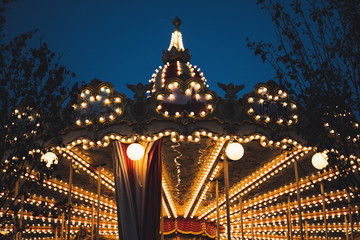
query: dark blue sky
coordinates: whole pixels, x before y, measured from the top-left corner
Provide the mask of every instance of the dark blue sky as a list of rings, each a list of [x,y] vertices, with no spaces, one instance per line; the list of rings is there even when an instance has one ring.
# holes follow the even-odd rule
[[[76,80],[88,82],[95,78],[113,83],[116,90],[132,97],[132,93],[126,87],[126,83],[136,84],[140,82],[146,84],[158,66],[163,65],[161,60],[162,50],[168,48],[173,30],[172,20],[176,15],[182,20],[181,30],[185,48],[188,48],[193,57],[191,63],[200,67],[212,90],[216,91],[220,96],[224,95],[221,89],[217,86],[217,82],[240,84],[245,84],[245,88],[240,95],[252,91],[254,85],[259,82],[264,82],[273,77],[273,71],[269,65],[265,64],[246,47],[246,37],[256,40],[274,41],[273,26],[270,17],[256,5],[254,0],[232,0],[228,1],[210,0],[157,1],[83,0],[20,0],[10,4],[7,14],[6,34],[10,37],[39,27],[39,32],[35,38],[41,37],[48,42],[50,49],[57,53],[61,53],[65,50],[62,61],[70,70],[76,73]]]

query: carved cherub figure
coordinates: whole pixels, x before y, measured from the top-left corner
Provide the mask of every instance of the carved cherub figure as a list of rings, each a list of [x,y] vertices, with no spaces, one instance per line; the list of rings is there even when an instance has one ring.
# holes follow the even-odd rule
[[[235,87],[233,83],[231,83],[227,85],[223,84],[218,82],[218,86],[224,90],[226,94],[225,93],[225,98],[232,99],[237,99],[236,93],[243,89],[245,85],[240,85],[236,86]]]
[[[146,94],[145,93],[152,88],[153,84],[153,83],[145,85],[145,87],[142,83],[138,83],[137,85],[126,84],[128,88],[134,92],[135,93],[134,98],[139,99],[146,98]]]

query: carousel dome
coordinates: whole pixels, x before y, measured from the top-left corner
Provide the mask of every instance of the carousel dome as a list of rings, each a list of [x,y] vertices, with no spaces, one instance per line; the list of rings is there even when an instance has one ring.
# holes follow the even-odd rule
[[[164,65],[159,67],[152,76],[152,79],[148,80],[154,83],[153,89],[152,91],[154,92],[163,88],[166,82],[172,78],[177,78],[185,82],[186,81],[191,78],[201,79],[206,84],[206,80],[199,68],[195,65],[190,64],[191,55],[189,54],[189,50],[184,48],[181,31],[180,33],[179,28],[181,21],[177,16],[173,21],[175,28],[174,32],[172,34],[170,45],[168,49],[163,51],[163,55],[162,58]]]

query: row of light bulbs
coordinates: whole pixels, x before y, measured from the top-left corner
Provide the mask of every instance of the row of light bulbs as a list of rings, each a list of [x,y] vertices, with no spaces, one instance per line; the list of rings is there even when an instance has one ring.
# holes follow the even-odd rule
[[[273,201],[277,201],[277,198],[284,195],[294,193],[296,190],[296,183],[291,183],[293,184],[288,185],[261,195],[252,199],[243,202],[244,209],[255,207],[259,206],[257,207],[265,206]],[[330,172],[320,173],[318,175],[314,175],[308,178],[300,179],[299,182],[299,188],[302,189],[310,186],[314,186],[311,184],[323,181],[327,179],[332,179],[330,178],[335,177],[340,173],[337,171],[334,172]],[[213,212],[211,215],[206,217],[205,219],[210,218],[213,222],[216,218],[216,215],[215,217],[216,212]],[[239,211],[237,207],[235,205],[235,209],[234,212],[238,212]],[[225,217],[224,213],[221,217]]]
[[[205,198],[208,190],[210,186],[210,182],[208,182],[205,188],[202,192],[200,197],[196,204],[194,209],[190,217],[193,218],[197,212],[197,211],[200,206],[202,202]],[[217,165],[211,175],[209,179],[211,180],[209,181],[213,181],[216,175],[219,171],[221,166]]]
[[[284,186],[284,187],[278,189],[264,194],[244,202],[244,209],[251,208],[255,208],[267,205],[274,201],[277,201],[277,198],[286,194],[291,194],[296,191],[296,185],[294,182],[293,184]],[[300,182],[300,189],[305,189],[311,186],[313,187],[312,183],[314,183],[322,181],[326,179],[331,179],[331,177],[337,177],[330,173],[326,173],[328,174],[321,175],[317,177],[313,177],[312,180],[305,179],[301,179]],[[209,216],[211,216],[213,221],[215,218],[215,212],[214,212]],[[235,208],[234,212],[238,212],[239,211],[236,205],[233,207]],[[297,206],[296,204],[295,209]],[[316,204],[315,201],[314,204]]]
[[[165,202],[163,198],[162,200],[162,207],[165,211],[166,216],[169,218],[171,218],[171,215],[169,210],[168,207],[167,207]]]
[[[175,218],[177,218],[177,214],[176,207],[174,201],[171,196],[169,187],[165,179],[163,177],[162,179],[162,186],[164,193],[165,196],[170,206],[170,209],[173,214]]]
[[[180,134],[176,131],[172,130],[165,130],[151,136],[142,135],[129,137],[123,136],[117,133],[112,133],[104,136],[102,140],[94,141],[84,137],[81,137],[71,142],[65,147],[58,147],[55,149],[64,151],[69,150],[74,147],[78,145],[82,144],[83,148],[87,149],[95,147],[105,147],[109,146],[111,140],[117,140],[123,143],[131,143],[137,140],[146,141],[152,142],[158,140],[163,137],[169,136],[173,142],[181,142],[185,141],[192,142],[199,142],[201,139],[201,137],[207,137],[215,141],[221,141],[233,139],[240,143],[247,143],[256,140],[260,141],[261,146],[266,147],[274,147],[278,148],[285,149],[291,146],[295,147],[300,150],[309,151],[313,148],[309,147],[303,146],[295,140],[289,138],[285,138],[279,141],[270,140],[265,136],[261,134],[254,134],[247,136],[242,137],[238,136],[222,135],[211,132],[212,131],[202,130],[196,131],[192,134],[187,136]]]
[[[257,183],[260,184],[270,178],[272,172],[281,167],[281,170],[287,167],[289,162],[290,163],[302,154],[306,154],[298,150],[295,150],[289,154],[289,156],[282,155],[276,158],[269,162],[259,169],[247,177],[246,177],[233,187],[230,190],[229,194],[229,198],[234,201],[243,195],[255,188]],[[216,203],[213,203],[204,209],[200,214],[200,218],[203,218],[216,210]],[[224,195],[219,201],[219,206],[223,205],[226,201]]]
[[[98,170],[93,167],[87,162],[78,155],[72,151],[66,150],[66,154],[64,153],[68,160],[71,161],[71,159],[75,160],[74,163],[76,165],[86,173],[96,180],[98,179]],[[103,173],[101,173],[101,182],[103,186],[104,186],[113,192],[115,192],[115,184],[113,180],[110,179],[112,178],[108,176]],[[62,152],[62,150],[59,150],[60,155]]]
[[[257,225],[260,221],[260,225],[266,223],[268,225],[262,227],[267,227],[272,224],[272,225],[276,225],[276,223],[284,222],[287,221],[287,216],[279,218],[279,217],[272,218],[268,220],[262,220],[262,219],[253,221],[256,222],[253,224]],[[340,209],[341,208],[333,209],[329,210],[328,209],[327,216],[329,218],[338,218],[342,216],[343,215],[347,215],[348,213],[348,209],[344,208]],[[314,212],[309,212],[304,214],[303,218],[306,219],[312,219],[316,220],[317,217],[320,221],[321,220],[323,215],[322,212],[316,212],[312,211]],[[337,191],[337,194],[333,194],[331,191],[328,195],[331,200],[335,202],[337,198],[338,199],[346,198],[345,190],[342,191]],[[298,215],[293,215],[292,220],[298,222]],[[359,212],[359,207],[353,207],[353,213]],[[248,214],[244,214],[244,218],[248,217],[249,213]],[[339,231],[340,227],[334,227],[338,230],[335,231]],[[237,218],[237,222],[240,222],[239,218]],[[258,215],[257,218],[259,219],[261,215]],[[253,217],[257,217],[256,216],[255,213]],[[307,199],[310,201],[313,199]],[[234,219],[232,222],[235,223]],[[239,225],[236,226],[239,228]],[[297,205],[293,207],[297,207]]]
[[[257,208],[258,214],[260,216],[264,216],[275,215],[283,213],[287,213],[288,209],[288,203],[283,202],[285,203],[280,203],[276,205],[272,205],[271,207],[263,207]],[[317,196],[313,196],[310,198],[301,199],[301,205],[303,208],[310,207],[317,207],[319,203],[322,203],[322,196],[321,194]],[[346,192],[342,191],[338,191],[340,192],[330,193],[326,194],[327,198],[331,198],[332,201],[335,202],[339,199],[345,198],[346,200]],[[294,210],[298,208],[298,206],[297,202],[291,202],[290,205],[290,210]],[[249,209],[250,208],[246,203],[243,207],[243,212]],[[257,216],[256,212],[253,216]],[[233,207],[236,208],[236,206]]]
[[[35,235],[43,234],[50,235],[48,234],[54,235],[55,231],[54,227],[50,226],[46,227],[32,227],[29,229],[24,230],[23,234],[37,234]],[[118,231],[115,229],[110,230],[108,229],[100,228],[99,233],[108,236],[112,236],[116,238],[118,238]],[[47,236],[28,237],[22,237],[22,239],[27,239],[31,240],[38,239],[46,239],[49,237]],[[77,234],[80,229],[80,227],[75,227],[70,230],[70,235],[74,236],[75,235]],[[13,227],[9,227],[4,229],[4,233],[9,233],[13,232]],[[60,235],[60,233],[58,230],[58,234]],[[52,236],[50,239],[54,239]]]
[[[52,224],[61,223],[61,221],[59,218],[35,216],[36,217],[32,216],[32,214],[26,211],[22,213],[22,215],[24,220],[31,220],[29,221],[36,220],[41,220],[44,222],[41,224],[25,224],[30,228],[26,230],[24,231],[26,232],[44,232],[44,231],[40,229],[44,226],[52,227],[54,225]],[[111,217],[110,219],[106,213],[101,212],[100,215],[101,218],[100,225],[103,230],[106,230],[113,229],[112,231],[117,234],[117,218],[115,218]],[[74,217],[71,222],[72,222],[72,231],[78,227],[83,226],[91,226],[91,216],[87,216],[84,220],[84,218],[78,218]],[[73,216],[74,216],[76,211],[80,216],[80,211],[82,212],[82,209],[80,210],[75,206],[73,210],[72,211]],[[0,216],[2,216],[4,212],[0,212]],[[12,228],[12,225],[6,225],[10,228]],[[20,218],[21,214],[19,212],[18,217]],[[37,200],[32,199],[32,202]],[[53,204],[49,203],[50,206],[55,204]],[[103,231],[106,232],[112,232],[110,231]],[[47,220],[48,224],[45,224]],[[12,213],[7,213],[10,214]]]
[[[287,214],[288,213],[284,213],[284,215],[274,217],[263,215],[259,212],[256,214],[252,214],[248,212],[243,215],[243,226],[251,226],[251,218],[255,226],[260,225],[264,227],[279,226],[278,224],[283,223],[288,221]],[[348,209],[345,207],[341,208],[334,210],[328,210],[326,213],[328,219],[342,218],[343,216],[348,215]],[[302,218],[303,220],[307,220],[306,219],[315,221],[323,219],[323,211],[314,211],[312,212],[304,212]],[[233,227],[237,227],[240,228],[239,221],[240,223],[241,219],[238,215],[236,219],[234,219],[236,215],[232,214],[234,218],[232,220]],[[292,222],[294,221],[299,222],[299,215],[295,213],[291,215]],[[354,212],[356,212],[360,209],[358,207],[354,208]],[[223,219],[219,222],[225,223],[226,219]]]
[[[68,194],[69,190],[69,188],[68,183],[52,178],[54,179],[44,180],[43,186],[63,194]],[[90,192],[81,188],[74,186],[72,190],[72,193],[74,197],[85,201],[86,202],[92,202],[97,203],[97,198],[96,194]],[[108,199],[101,196],[100,201],[100,206],[101,206],[105,209],[113,209],[113,211],[116,211],[116,204],[112,201]],[[37,178],[34,174],[30,174],[26,173],[25,175],[30,177],[30,178],[34,180]]]
[[[287,239],[287,235],[286,234],[282,234],[284,235],[274,233],[272,234],[254,234],[254,238],[253,238],[251,233],[247,232],[248,233],[244,234],[244,239],[247,240],[283,240]],[[232,234],[236,236],[230,238],[233,240],[242,240],[241,236],[242,235],[238,233],[236,234]],[[294,240],[301,240],[300,236],[298,233],[297,235],[293,235],[292,238]],[[220,236],[220,240],[228,240],[226,235],[225,234],[221,234]],[[328,239],[335,240],[341,240],[344,238],[340,237],[328,237]],[[325,239],[325,237],[319,236],[317,236],[316,239]]]
[[[51,224],[61,223],[61,220],[62,221],[60,217],[57,218],[51,217],[32,216],[31,212],[24,211],[24,213],[22,214],[24,221],[31,221],[42,220],[42,224],[38,223],[34,223],[32,224],[28,223],[25,225],[31,227],[48,226],[54,226]],[[73,217],[71,220],[72,224],[70,225],[73,227],[86,225],[91,225],[91,216],[85,218]],[[104,228],[117,228],[118,224],[116,219],[112,219],[104,218],[100,216],[100,225]],[[3,216],[3,212],[0,212],[0,216]],[[11,211],[7,214],[13,214]],[[18,215],[19,219],[21,216],[19,213]],[[96,214],[95,216],[94,214],[95,218],[96,220]],[[13,225],[8,225],[11,226]]]
[[[160,69],[155,69],[155,73],[151,75],[153,76],[152,77],[149,81],[150,83],[154,83],[153,88],[151,91],[151,92],[155,92],[156,90],[156,86],[155,82],[156,82],[157,75],[159,72],[160,70],[161,74],[161,88],[163,88],[165,83],[165,76],[166,76],[165,74],[170,64],[168,61],[164,66],[163,69],[160,65],[159,68]]]
[[[176,30],[172,33],[169,49],[168,47],[168,51],[169,51],[174,47],[178,50],[182,50],[183,52],[184,48],[182,37],[182,35],[180,31]]]
[[[188,206],[185,211],[184,216],[185,219],[188,215],[196,199],[199,194],[202,187],[207,179],[208,179],[212,169],[214,169],[213,166],[215,163],[225,143],[225,141],[221,141],[223,142],[217,142],[213,149],[212,148],[211,158],[203,164],[203,168],[199,170],[200,175],[199,175],[197,179],[194,180],[194,183],[192,188],[190,188],[191,195]]]

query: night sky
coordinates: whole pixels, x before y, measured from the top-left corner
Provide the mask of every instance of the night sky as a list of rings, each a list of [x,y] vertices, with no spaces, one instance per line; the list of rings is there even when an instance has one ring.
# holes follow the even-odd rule
[[[246,38],[257,40],[274,41],[273,25],[270,18],[265,11],[260,9],[253,0],[215,1],[206,0],[178,1],[165,1],[75,0],[19,0],[10,4],[6,13],[7,19],[5,30],[7,37],[11,38],[21,33],[38,28],[39,32],[35,35],[33,43],[38,43],[40,37],[48,43],[50,49],[56,53],[63,54],[62,61],[70,70],[76,74],[76,80],[88,82],[95,78],[112,83],[117,91],[124,93],[131,98],[133,94],[126,87],[126,83],[134,84],[141,83],[146,84],[157,67],[163,64],[161,58],[163,50],[168,48],[174,27],[171,21],[177,16],[182,20],[181,28],[185,49],[187,47],[192,55],[191,64],[196,65],[203,71],[211,90],[216,91],[220,96],[224,95],[223,91],[217,86],[217,82],[239,84],[245,84],[245,89],[240,92],[240,96],[251,91],[257,82],[266,82],[274,76],[272,68],[249,50],[246,45]]]

